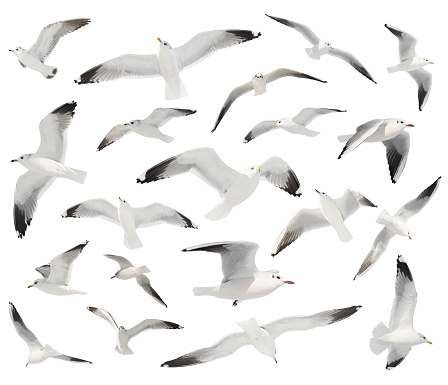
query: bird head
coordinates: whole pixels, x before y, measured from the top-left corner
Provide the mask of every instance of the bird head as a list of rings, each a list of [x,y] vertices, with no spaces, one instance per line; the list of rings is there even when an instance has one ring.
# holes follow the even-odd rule
[[[9,51],[14,53],[16,56],[20,56],[25,50],[24,49],[20,47],[16,47],[15,49],[10,49]]]
[[[261,167],[257,165],[252,165],[242,170],[241,173],[245,174],[246,175],[250,178],[259,177],[260,175],[260,173]]]
[[[44,279],[42,278],[40,279],[38,279],[33,282],[33,284],[29,285],[28,288],[35,287],[37,287],[41,285],[44,281]]]
[[[324,54],[330,51],[331,50],[333,50],[331,43],[324,41],[320,41],[319,44],[319,51]]]
[[[32,155],[33,154],[24,154],[15,159],[11,160],[11,162],[25,163],[29,160]]]
[[[277,127],[284,127],[288,126],[291,122],[291,119],[287,118],[283,118],[279,120],[278,120],[276,124],[275,123],[274,128]]]
[[[331,197],[327,194],[324,192],[320,191],[316,189],[314,190],[318,193],[320,198],[323,199],[331,199]]]
[[[428,340],[427,339],[423,334],[419,333],[420,339],[420,343],[427,343],[433,345],[431,344],[433,343]]]
[[[140,120],[132,120],[128,123],[124,125],[134,126],[140,125],[143,122]]]
[[[422,65],[423,66],[430,64],[434,64],[434,62],[432,62],[425,58],[419,58]]]
[[[160,50],[165,49],[172,49],[171,45],[166,41],[162,40],[159,38],[156,39],[159,41],[160,45]]]

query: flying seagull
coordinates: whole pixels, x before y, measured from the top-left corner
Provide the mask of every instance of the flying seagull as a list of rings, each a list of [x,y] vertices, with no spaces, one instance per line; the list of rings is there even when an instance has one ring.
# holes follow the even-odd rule
[[[364,142],[382,142],[386,149],[386,154],[389,166],[389,170],[392,183],[396,183],[403,171],[406,164],[410,146],[410,137],[408,133],[403,130],[407,127],[415,127],[402,119],[390,118],[388,119],[376,119],[365,123],[358,127],[355,134],[344,135],[338,136],[338,140],[346,143],[338,159],[340,159],[352,151]]]
[[[29,154],[23,155],[16,159],[12,160],[21,164],[30,170],[18,178],[14,198],[14,208],[13,212],[15,229],[18,237],[22,239],[33,218],[38,200],[51,185],[57,177],[61,177],[71,179],[82,184],[86,176],[86,172],[79,170],[71,169],[65,166],[65,156],[67,144],[67,130],[71,124],[77,102],[70,102],[62,105],[54,110],[41,121],[39,127],[41,139],[40,146],[34,154]]]
[[[221,255],[223,278],[220,285],[212,287],[195,287],[193,290],[195,296],[214,296],[218,298],[234,300],[233,307],[245,300],[263,297],[271,293],[284,284],[294,284],[294,282],[285,280],[280,276],[278,270],[260,271],[256,267],[254,259],[259,246],[255,243],[240,241],[238,242],[219,242],[200,245],[186,248],[182,252],[198,251],[202,251],[218,253]]]
[[[66,210],[61,214],[63,218],[94,218],[96,217],[104,219],[122,227],[124,231],[124,244],[127,248],[133,249],[144,247],[136,232],[136,228],[153,226],[161,223],[165,223],[186,228],[198,228],[195,224],[182,214],[171,208],[160,203],[156,203],[143,207],[135,208],[131,207],[129,203],[119,197],[119,208],[104,199],[93,199],[82,202],[73,206]]]
[[[415,48],[417,41],[415,37],[404,31],[395,27],[385,24],[385,27],[397,37],[399,41],[399,56],[400,64],[387,68],[388,72],[391,73],[402,71],[407,72],[414,80],[418,86],[419,111],[422,111],[428,99],[432,84],[432,75],[422,67],[434,63],[425,58],[416,56]]]
[[[135,278],[138,285],[142,287],[144,291],[148,293],[151,297],[164,306],[168,307],[158,294],[152,287],[148,278],[144,273],[151,272],[146,266],[136,267],[131,264],[129,260],[123,257],[109,254],[103,254],[108,258],[118,263],[120,268],[110,279],[117,278],[121,280],[126,280],[130,279]]]
[[[158,139],[168,143],[172,142],[175,139],[163,133],[158,129],[173,118],[187,116],[195,113],[195,110],[172,108],[156,108],[145,120],[132,120],[128,123],[116,125],[110,130],[99,145],[96,151],[99,151],[120,139],[126,135],[134,132],[146,137]]]
[[[384,226],[375,239],[371,248],[368,254],[364,260],[358,272],[354,278],[354,280],[365,274],[378,260],[385,252],[389,242],[396,234],[410,238],[410,233],[405,223],[413,216],[418,213],[426,206],[437,190],[440,183],[441,177],[439,177],[436,181],[419,194],[416,198],[410,201],[400,208],[394,216],[390,216],[385,209],[376,221]]]
[[[62,354],[58,352],[48,345],[43,346],[32,332],[27,328],[15,307],[10,301],[9,306],[10,315],[17,333],[25,341],[29,348],[30,352],[28,356],[28,360],[26,366],[29,364],[37,364],[42,362],[49,358],[53,358],[76,363],[92,363],[92,362]]]
[[[50,79],[56,75],[57,71],[56,67],[45,65],[44,63],[47,58],[52,52],[61,37],[78,29],[88,24],[92,20],[88,19],[72,19],[70,20],[60,21],[46,26],[40,33],[38,39],[29,50],[19,47],[9,51],[14,53],[18,59],[20,65],[24,68],[28,67],[41,73],[45,78]]]
[[[89,241],[86,241],[52,259],[49,265],[44,265],[35,269],[44,276],[43,277],[34,281],[33,284],[28,286],[28,288],[34,287],[46,293],[54,295],[58,295],[87,294],[87,293],[76,290],[69,286],[69,282],[72,270],[72,265],[75,260],[81,253]]]
[[[370,348],[373,353],[377,355],[381,353],[388,348],[389,353],[387,359],[386,369],[389,370],[399,365],[407,356],[413,346],[425,343],[433,344],[423,335],[415,331],[413,327],[413,318],[417,300],[417,294],[413,278],[410,270],[402,255],[397,258],[397,271],[395,285],[395,297],[392,309],[388,328],[382,323],[378,324],[372,333],[374,337],[370,339]]]
[[[113,327],[117,340],[117,345],[114,350],[123,355],[128,355],[133,354],[133,351],[129,348],[128,343],[132,338],[143,332],[148,330],[167,329],[183,329],[183,327],[175,323],[156,319],[146,319],[129,329],[127,329],[122,326],[118,327],[118,326],[110,313],[103,309],[95,307],[87,307],[88,310],[99,317],[107,321]]]
[[[226,113],[237,98],[253,90],[254,90],[254,96],[258,96],[267,92],[266,85],[271,82],[284,77],[292,77],[308,79],[318,81],[326,84],[327,82],[301,72],[283,68],[279,68],[263,76],[260,72],[253,76],[251,81],[237,87],[230,92],[222,108],[211,132],[214,132]]]
[[[166,160],[149,169],[137,178],[137,183],[147,183],[167,178],[187,172],[191,172],[218,191],[223,200],[204,217],[211,220],[219,220],[226,217],[234,207],[249,198],[257,188],[260,179],[264,179],[294,196],[301,196],[300,184],[294,172],[284,160],[278,157],[271,157],[259,166],[255,165],[247,167],[239,172],[226,165],[212,148],[198,148],[181,153]]]
[[[303,135],[311,137],[319,135],[319,132],[308,129],[307,125],[311,123],[316,117],[336,112],[346,112],[346,110],[319,108],[303,108],[297,115],[292,118],[283,118],[277,121],[264,121],[259,123],[248,133],[244,139],[244,143],[247,143],[265,133],[278,129],[282,129],[290,133]]]
[[[353,238],[344,223],[346,219],[357,211],[361,206],[372,207],[378,207],[358,191],[351,189],[346,189],[343,195],[339,198],[333,199],[326,193],[315,190],[319,195],[320,203],[320,208],[309,209],[305,208],[300,210],[289,222],[280,235],[271,253],[272,256],[275,256],[301,236],[305,232],[329,226],[333,226],[342,242],[348,241]]]
[[[319,60],[321,56],[327,54],[343,60],[352,66],[356,70],[364,76],[376,84],[376,82],[367,70],[355,56],[350,53],[333,47],[329,42],[319,39],[310,28],[302,24],[277,17],[272,16],[265,14],[270,18],[278,22],[294,29],[305,37],[314,46],[311,48],[306,48],[305,50],[309,57],[313,59]]]
[[[92,68],[81,75],[75,82],[79,84],[96,83],[113,80],[120,78],[143,78],[161,76],[165,79],[165,99],[176,99],[188,95],[179,76],[181,71],[202,60],[218,50],[258,38],[261,34],[257,32],[248,30],[231,30],[216,30],[199,33],[182,46],[174,48],[167,42],[158,38],[160,45],[159,54],[145,55],[128,54],[114,58]]]
[[[210,347],[199,349],[162,364],[161,367],[176,367],[189,366],[208,362],[228,356],[232,354],[240,348],[247,345],[252,345],[262,354],[272,358],[277,362],[275,354],[276,352],[275,339],[284,333],[294,331],[304,331],[333,324],[351,316],[359,310],[362,306],[354,306],[346,308],[330,310],[322,312],[309,316],[295,316],[285,317],[260,326],[254,318],[249,319],[248,321],[237,323],[244,331],[228,335]]]

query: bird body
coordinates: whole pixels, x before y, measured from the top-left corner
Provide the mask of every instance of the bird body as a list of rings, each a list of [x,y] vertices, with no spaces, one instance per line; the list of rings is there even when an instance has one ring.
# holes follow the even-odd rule
[[[393,232],[394,234],[409,237],[409,231],[406,225],[404,220],[398,215],[390,216],[386,210],[383,210],[377,220],[377,223],[384,225],[387,229]]]
[[[137,267],[132,266],[125,268],[118,271],[112,278],[116,278],[124,280],[128,280],[136,277],[141,275],[142,274],[150,272],[150,270],[145,266]]]
[[[400,71],[409,72],[421,69],[424,66],[430,64],[434,64],[423,58],[419,57],[412,57],[414,58],[406,59],[404,60],[397,65],[386,68],[389,73],[399,72]]]
[[[124,231],[124,245],[130,249],[134,249],[144,247],[138,236],[136,230],[135,216],[130,205],[125,201],[119,199],[119,204],[117,212],[120,224]]]
[[[53,78],[57,72],[57,68],[52,66],[46,65],[29,52],[28,50],[18,47],[19,48],[11,52],[15,53],[18,60],[25,69],[26,67],[41,73],[41,75],[48,79]]]
[[[265,77],[260,73],[258,73],[252,78],[251,83],[254,90],[254,96],[257,96],[263,94],[267,92],[266,85],[267,83]]]
[[[250,343],[262,354],[273,358],[277,362],[275,355],[276,353],[275,339],[262,327],[259,326],[258,323],[254,317],[249,319],[249,320],[237,323],[245,333]]]
[[[327,42],[319,39],[318,43],[314,44],[312,48],[305,48],[305,50],[309,57],[316,60],[320,60],[320,56],[327,54],[334,47],[331,47],[330,43]]]

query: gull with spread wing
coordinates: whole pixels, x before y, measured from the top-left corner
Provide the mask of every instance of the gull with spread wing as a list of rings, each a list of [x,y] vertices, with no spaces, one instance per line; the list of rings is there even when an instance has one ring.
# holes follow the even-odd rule
[[[156,203],[143,207],[135,208],[131,207],[129,203],[119,197],[119,208],[104,199],[93,199],[82,202],[73,206],[66,210],[61,214],[63,218],[99,218],[104,219],[122,227],[124,231],[124,244],[127,248],[133,249],[144,247],[135,230],[141,227],[147,227],[163,223],[186,228],[198,228],[195,224],[182,214],[171,208],[160,203]]]
[[[293,196],[301,196],[300,184],[294,172],[284,160],[278,157],[271,157],[260,166],[252,165],[238,172],[223,162],[213,148],[198,148],[181,153],[166,160],[149,169],[137,178],[137,183],[147,183],[167,178],[187,172],[192,172],[217,191],[223,199],[218,205],[205,216],[209,220],[219,220],[229,215],[233,207],[241,203],[251,196],[258,186],[260,179],[265,179],[273,185],[282,189]]]

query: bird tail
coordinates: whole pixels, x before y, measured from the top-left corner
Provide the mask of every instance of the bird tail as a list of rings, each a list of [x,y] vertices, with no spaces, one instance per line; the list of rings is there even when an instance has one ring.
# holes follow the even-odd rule
[[[120,350],[118,344],[115,348],[116,351],[121,354],[126,355],[131,355],[135,353],[127,346],[125,350]]]
[[[215,221],[216,221],[224,218],[228,216],[231,211],[233,207],[225,200],[224,200],[208,213],[204,217],[210,220]]]
[[[349,240],[353,239],[353,237],[347,228],[343,223],[342,226],[341,226],[337,229],[336,230],[340,240],[343,242],[351,241]]]
[[[341,135],[337,137],[340,143],[341,142],[347,142],[353,135],[354,134],[350,134],[346,135]]]
[[[172,87],[169,86],[167,82],[165,85],[165,96],[167,100],[172,100],[181,98],[187,96],[188,94],[184,86],[182,81],[179,79],[179,83]]]
[[[197,296],[205,296],[212,295],[212,287],[194,287],[193,290],[194,295]]]
[[[52,79],[56,74],[57,72],[57,68],[55,67],[48,66],[44,66],[40,72],[44,77],[48,79]]]
[[[390,332],[390,331],[383,323],[379,323],[375,328],[372,333],[374,337],[370,339],[370,349],[373,353],[377,355],[381,353],[387,348],[389,344],[388,343],[381,340],[380,338],[386,334]]]
[[[148,273],[151,271],[147,268],[148,267],[144,265],[144,266],[139,267],[138,269],[139,273],[143,274],[144,273]]]
[[[49,345],[45,345],[44,349],[43,349],[46,355],[49,357],[57,356],[61,354],[62,353],[60,353],[54,349]]]
[[[126,247],[132,250],[133,249],[135,249],[143,247],[143,245],[140,240],[136,232],[135,231],[131,233],[125,232],[124,237],[124,243]]]
[[[309,57],[313,59],[318,60],[320,59],[320,55],[315,55],[312,48],[305,48],[305,50]]]
[[[320,134],[320,132],[312,130],[306,129],[302,131],[301,130],[300,134],[310,137],[314,137]]]
[[[166,135],[163,134],[157,138],[159,139],[166,143],[171,143],[174,139],[173,137]]]
[[[394,66],[388,67],[387,69],[388,73],[393,73],[399,71],[400,69],[399,70],[400,65],[396,65]]]
[[[377,220],[376,219],[376,223],[383,224],[381,225],[386,225],[390,217],[390,216],[386,210],[384,209],[380,214]]]
[[[87,174],[85,171],[71,168],[69,168],[69,172],[67,175],[68,178],[76,182],[83,184],[85,181]]]
[[[89,293],[81,291],[71,289],[70,292],[70,294],[76,294],[85,295]]]

